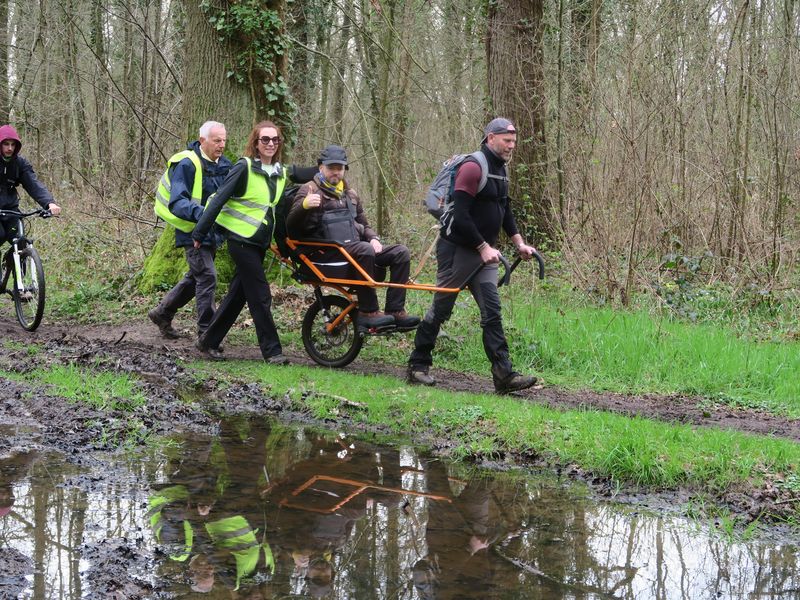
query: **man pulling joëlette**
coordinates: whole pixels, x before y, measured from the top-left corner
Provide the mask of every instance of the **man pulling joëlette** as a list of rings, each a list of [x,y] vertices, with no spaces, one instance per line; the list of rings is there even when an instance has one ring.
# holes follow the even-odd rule
[[[437,287],[458,287],[482,262],[485,266],[467,284],[480,310],[483,346],[490,363],[495,387],[499,393],[507,393],[528,388],[535,384],[537,378],[517,373],[513,368],[502,324],[501,305],[497,287],[500,252],[496,248],[501,228],[507,233],[522,258],[529,261],[537,250],[525,242],[518,229],[511,210],[506,167],[516,145],[517,131],[512,122],[504,118],[496,118],[486,126],[480,150],[486,158],[490,175],[483,189],[479,189],[482,167],[473,159],[468,159],[457,168],[452,194],[452,202],[441,218],[441,236],[437,245]],[[457,294],[437,292],[429,309],[416,331],[415,346],[409,360],[407,379],[412,384],[434,385],[436,380],[429,374],[434,346],[442,324],[451,317]]]

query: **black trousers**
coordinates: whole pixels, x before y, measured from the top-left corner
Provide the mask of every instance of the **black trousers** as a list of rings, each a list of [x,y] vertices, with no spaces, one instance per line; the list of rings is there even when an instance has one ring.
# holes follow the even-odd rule
[[[469,280],[468,287],[480,310],[483,346],[486,355],[492,365],[493,378],[496,382],[505,378],[513,371],[507,341],[503,330],[500,299],[497,287],[498,275],[498,264],[488,264]],[[435,292],[431,306],[416,331],[414,346],[408,365],[413,369],[426,369],[432,365],[432,353],[442,324],[450,318],[458,295],[454,293]],[[481,262],[480,254],[476,250],[456,245],[444,239],[440,239],[437,246],[437,286],[450,288],[459,287]]]
[[[7,241],[10,243],[13,238],[18,234],[19,220],[17,217],[9,217],[0,219],[0,245]],[[17,208],[12,210],[18,210]]]
[[[408,282],[410,273],[410,253],[406,246],[398,244],[384,246],[382,252],[376,254],[370,242],[359,241],[343,244],[343,247],[358,264],[376,281],[384,281],[387,268],[389,272],[389,282],[404,284]],[[337,249],[323,252],[320,258],[312,257],[322,272],[332,276],[336,275],[335,268],[343,265],[346,260]],[[375,288],[357,286],[356,291],[360,312],[373,312],[379,310],[379,304]],[[403,288],[388,288],[386,293],[385,312],[395,312],[404,310],[407,291]],[[361,276],[353,267],[347,267],[348,277],[360,280]],[[336,266],[327,267],[326,262]]]
[[[228,292],[220,304],[201,341],[207,347],[215,348],[220,345],[237,318],[246,303],[253,320],[262,356],[266,359],[283,353],[276,327],[271,312],[272,296],[263,265],[266,249],[255,245],[228,240],[227,246],[231,257],[236,266],[236,272],[229,286]]]

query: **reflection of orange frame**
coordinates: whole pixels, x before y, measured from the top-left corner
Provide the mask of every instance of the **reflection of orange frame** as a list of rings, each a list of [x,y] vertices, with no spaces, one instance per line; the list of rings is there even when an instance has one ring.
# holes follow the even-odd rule
[[[452,499],[448,497],[399,488],[387,487],[341,478],[324,475],[316,475],[290,493],[296,497],[316,482],[322,480],[337,483],[355,488],[353,492],[331,507],[325,508],[315,508],[292,502],[286,497],[279,503],[285,507],[323,514],[329,514],[339,509],[361,493],[369,489],[380,491],[428,498],[437,501],[444,501],[452,503]]]

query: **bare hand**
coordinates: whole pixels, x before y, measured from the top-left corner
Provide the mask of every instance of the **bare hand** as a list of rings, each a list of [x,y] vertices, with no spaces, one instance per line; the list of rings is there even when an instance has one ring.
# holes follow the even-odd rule
[[[303,208],[307,210],[321,206],[321,196],[317,193],[313,193],[306,196],[303,200],[302,204]]]
[[[61,207],[58,205],[54,203],[50,203],[48,206],[48,210],[50,211],[53,216],[59,216],[61,212]]]
[[[482,261],[486,264],[491,264],[500,262],[501,253],[496,249],[487,244],[480,250],[480,254]]]
[[[383,251],[383,247],[381,243],[377,238],[370,239],[370,243],[376,254],[378,254],[382,252]]]
[[[519,256],[525,260],[530,260],[536,252],[535,247],[522,243],[517,248]]]
[[[193,240],[193,246],[196,250],[197,249],[201,248],[201,242],[197,240]]]

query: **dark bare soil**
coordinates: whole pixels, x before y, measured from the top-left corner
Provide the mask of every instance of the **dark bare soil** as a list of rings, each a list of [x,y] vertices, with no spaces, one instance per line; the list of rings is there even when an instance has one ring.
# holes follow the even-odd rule
[[[164,340],[149,322],[130,323],[124,326],[44,325],[35,333],[25,333],[14,321],[0,318],[0,334],[7,347],[0,354],[0,370],[22,373],[36,367],[59,364],[75,364],[134,374],[141,382],[148,403],[133,414],[150,434],[168,433],[179,427],[209,431],[214,428],[214,406],[199,407],[182,401],[178,395],[197,382],[182,368],[182,360],[202,358],[189,337],[177,340]],[[51,393],[46,387],[17,382],[0,377],[0,425],[23,425],[37,430],[36,451],[59,451],[76,464],[102,461],[99,451],[113,449],[115,430],[123,435],[131,415],[71,404]],[[621,414],[706,427],[726,428],[753,434],[777,436],[800,442],[800,422],[762,412],[709,404],[705,399],[680,396],[635,396],[565,391],[546,386],[521,393],[518,397],[555,408],[611,411]],[[286,399],[267,397],[257,384],[245,384],[221,390],[213,379],[202,382],[203,390],[229,413],[254,413],[279,415],[283,420],[308,421],[307,415],[294,412]],[[768,515],[779,518],[794,514],[799,501],[784,490],[764,488],[732,490],[714,500],[748,521]],[[99,597],[135,598],[147,593],[140,580],[124,569],[100,568],[92,570],[93,588],[104,592]],[[105,547],[85,548],[86,552],[97,555],[95,563],[109,567],[143,560],[133,542],[111,539]],[[613,490],[615,498],[657,507],[681,505],[691,494],[691,490],[672,490],[664,494],[651,490]],[[612,494],[610,483],[570,465],[540,464],[538,457],[513,456],[502,465],[517,464],[558,469],[562,474],[588,482],[600,495]],[[491,379],[476,376],[436,371],[440,387],[456,391],[493,392]],[[9,586],[19,585],[31,566],[26,558],[0,549],[0,572],[5,572],[3,583]],[[403,368],[355,362],[347,370],[362,373],[380,373],[403,378]],[[229,358],[261,360],[257,347],[227,347],[224,354]],[[0,456],[16,448],[23,448],[31,440],[7,435],[0,438]],[[448,448],[450,440],[422,440],[436,448]],[[336,427],[360,428],[343,415]],[[305,356],[291,356],[295,364],[314,364]],[[102,485],[102,481],[77,481],[75,485]],[[38,350],[31,355],[26,348],[34,343]]]

